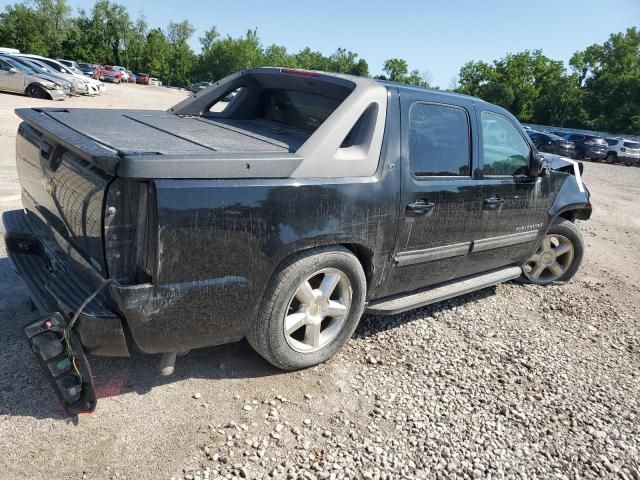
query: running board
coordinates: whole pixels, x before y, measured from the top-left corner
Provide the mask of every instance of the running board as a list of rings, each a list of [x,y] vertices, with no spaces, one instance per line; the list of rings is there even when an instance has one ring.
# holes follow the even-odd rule
[[[367,305],[365,313],[376,315],[392,315],[462,295],[520,277],[522,271],[520,267],[510,267],[499,270],[486,273],[437,287],[412,293],[372,302]]]

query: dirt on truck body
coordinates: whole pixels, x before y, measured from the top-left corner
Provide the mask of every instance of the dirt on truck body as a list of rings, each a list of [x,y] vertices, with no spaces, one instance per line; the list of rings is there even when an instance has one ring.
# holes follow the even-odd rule
[[[520,277],[539,285],[570,279],[580,266],[584,246],[573,219],[589,219],[591,206],[578,162],[539,154],[515,118],[505,110],[471,97],[337,74],[268,68],[235,73],[166,111],[70,109],[18,109],[22,121],[17,138],[17,164],[25,209],[3,214],[7,251],[44,316],[25,330],[44,369],[69,414],[96,408],[89,363],[85,355],[128,356],[131,349],[161,355],[163,373],[171,373],[177,353],[246,338],[265,359],[283,369],[298,369],[322,363],[338,351],[350,337],[364,311],[386,316]]]

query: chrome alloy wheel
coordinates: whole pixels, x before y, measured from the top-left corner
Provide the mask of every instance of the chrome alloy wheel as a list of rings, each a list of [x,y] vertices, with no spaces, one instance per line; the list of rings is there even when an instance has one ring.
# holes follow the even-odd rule
[[[291,299],[285,314],[284,323],[284,335],[289,346],[297,352],[308,353],[316,351],[330,343],[340,332],[349,313],[352,301],[352,289],[350,281],[344,273],[336,269],[328,268],[315,273],[302,282]]]
[[[556,234],[549,234],[544,237],[536,253],[524,264],[523,269],[524,275],[530,280],[539,283],[549,283],[557,280],[563,276],[571,267],[574,257],[574,247],[568,238],[564,236]]]

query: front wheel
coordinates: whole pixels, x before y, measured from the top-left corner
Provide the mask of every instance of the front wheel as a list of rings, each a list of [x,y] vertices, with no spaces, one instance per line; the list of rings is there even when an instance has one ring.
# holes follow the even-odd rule
[[[524,277],[528,282],[540,285],[544,285],[556,282],[565,282],[572,278],[577,272],[581,264],[584,253],[584,243],[580,231],[576,225],[569,220],[563,219],[551,225],[539,246],[536,252],[522,267]]]
[[[606,158],[606,162],[610,164],[614,164],[616,161],[616,155],[613,153],[609,153]]]
[[[340,350],[353,334],[363,312],[366,292],[366,277],[358,259],[345,247],[331,247],[301,252],[288,261],[275,273],[265,294],[257,317],[247,334],[248,341],[257,352],[276,367],[289,370],[311,367],[327,360]]]
[[[30,85],[27,89],[27,93],[30,97],[34,98],[45,99],[51,99],[50,95],[47,93],[45,89],[38,85]]]

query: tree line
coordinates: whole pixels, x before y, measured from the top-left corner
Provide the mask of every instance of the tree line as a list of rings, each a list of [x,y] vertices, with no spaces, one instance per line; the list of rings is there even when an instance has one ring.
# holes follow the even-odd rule
[[[80,9],[75,16],[65,0],[30,0],[6,6],[0,17],[0,46],[17,48],[22,51],[57,58],[70,58],[90,63],[123,65],[135,72],[145,72],[162,80],[167,85],[184,87],[195,81],[212,81],[246,68],[261,66],[276,66],[337,72],[370,77],[369,64],[355,52],[341,48],[329,55],[307,48],[292,53],[279,44],[263,45],[255,29],[240,37],[222,36],[214,26],[199,37],[200,52],[194,52],[189,42],[196,32],[190,21],[171,22],[164,28],[150,27],[144,17],[132,18],[124,6],[108,0],[98,0],[90,10]],[[464,64],[449,86],[451,90],[476,96],[505,107],[523,122],[609,131],[619,133],[640,134],[640,32],[634,27],[625,32],[612,34],[604,44],[595,44],[575,53],[567,66],[563,62],[548,58],[539,50],[511,53],[492,62],[472,61]],[[375,77],[426,87],[430,86],[430,73],[411,70],[403,58],[392,58],[384,61],[383,74]]]

